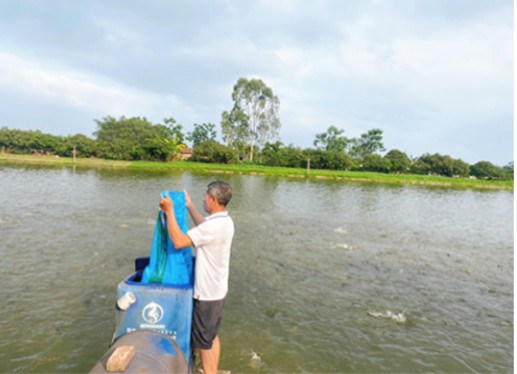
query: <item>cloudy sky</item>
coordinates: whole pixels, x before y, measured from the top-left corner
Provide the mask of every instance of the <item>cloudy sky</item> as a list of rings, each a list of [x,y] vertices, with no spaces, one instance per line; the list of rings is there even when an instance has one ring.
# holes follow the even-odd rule
[[[357,137],[373,128],[383,129],[385,149],[399,149],[414,157],[427,153],[446,154],[471,163],[486,160],[502,166],[513,160],[513,24],[514,10],[512,0],[139,0],[89,0],[63,1],[0,0],[0,126],[63,135],[80,133],[91,136],[96,129],[95,120],[110,116],[140,116],[160,124],[165,117],[173,117],[184,126],[185,132],[191,131],[194,123],[214,122],[220,135],[221,112],[232,108],[231,92],[239,77],[262,79],[280,99],[281,140],[286,145],[311,147],[316,134],[324,132],[332,125],[345,130],[346,137]]]

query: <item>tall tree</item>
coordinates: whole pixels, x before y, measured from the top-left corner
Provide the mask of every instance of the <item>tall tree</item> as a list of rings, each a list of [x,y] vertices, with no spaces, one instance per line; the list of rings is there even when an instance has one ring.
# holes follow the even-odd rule
[[[503,173],[502,168],[495,165],[488,161],[480,161],[470,167],[471,174],[479,179],[498,179],[502,177]]]
[[[194,131],[187,133],[187,139],[193,143],[193,148],[200,144],[206,141],[211,140],[215,140],[216,136],[215,125],[211,123],[204,123],[202,124],[194,124]]]
[[[470,173],[470,168],[469,164],[464,161],[460,159],[454,159],[453,168],[453,176],[465,177],[469,177]]]
[[[278,132],[281,126],[278,112],[279,110],[279,101],[278,97],[274,95],[272,89],[265,85],[263,81],[259,79],[250,79],[240,78],[233,88],[232,98],[234,105],[230,112],[223,112],[221,124],[223,136],[228,145],[234,146],[238,143],[244,144],[246,148],[249,148],[249,160],[253,162],[254,146],[262,147],[269,141],[278,138]]]
[[[169,138],[174,141],[177,145],[182,144],[184,144],[185,137],[182,131],[183,129],[183,125],[179,124],[174,118],[170,117],[164,119],[164,122],[170,133]]]
[[[342,135],[345,130],[336,128],[335,126],[330,126],[325,133],[317,134],[313,144],[317,147],[326,151],[341,152],[345,151],[347,147],[351,140]]]
[[[383,131],[380,129],[371,129],[367,133],[360,135],[362,136],[358,139],[353,140],[355,144],[352,148],[352,153],[357,157],[363,159],[366,155],[371,154],[376,154],[377,152],[381,152],[385,150],[382,141],[382,137]]]
[[[105,158],[111,159],[132,160],[155,160],[166,161],[175,157],[184,147],[183,140],[184,136],[181,131],[182,127],[172,118],[163,119],[166,125],[160,124],[153,124],[145,118],[135,117],[129,118],[121,117],[119,120],[109,116],[101,120],[95,120],[99,129],[94,133],[97,139],[99,156]]]
[[[401,151],[396,149],[392,149],[383,157],[390,161],[390,172],[400,173],[404,173],[408,171],[411,163],[411,161],[405,153]]]

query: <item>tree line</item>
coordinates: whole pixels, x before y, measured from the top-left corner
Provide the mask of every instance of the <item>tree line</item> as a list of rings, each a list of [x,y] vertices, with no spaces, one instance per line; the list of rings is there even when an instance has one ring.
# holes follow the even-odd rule
[[[162,123],[153,123],[144,117],[119,118],[107,117],[95,120],[97,127],[92,138],[84,135],[60,136],[45,134],[36,130],[20,130],[0,127],[0,147],[3,152],[26,154],[50,154],[67,157],[92,157],[117,160],[173,161],[178,159],[187,146],[186,140],[193,146],[191,161],[217,163],[252,163],[269,166],[338,170],[367,171],[387,173],[405,173],[454,177],[474,177],[482,179],[513,179],[513,161],[503,168],[486,161],[481,161],[471,165],[461,160],[445,155],[427,153],[413,159],[400,150],[393,149],[382,155],[386,151],[382,142],[383,130],[371,129],[357,138],[349,138],[344,135],[344,130],[331,125],[325,132],[315,135],[313,147],[304,149],[291,145],[284,145],[277,136],[281,125],[278,113],[279,100],[261,80],[240,78],[233,88],[232,99],[234,104],[231,110],[222,112],[220,125],[223,143],[217,141],[216,125],[212,123],[193,124],[193,131],[184,133],[182,124],[177,123],[174,118],[165,118]]]

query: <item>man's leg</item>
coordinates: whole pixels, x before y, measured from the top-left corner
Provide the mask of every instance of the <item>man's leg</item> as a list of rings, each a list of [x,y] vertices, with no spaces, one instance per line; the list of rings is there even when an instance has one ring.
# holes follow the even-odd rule
[[[217,335],[213,341],[212,348],[207,350],[203,349],[198,349],[201,357],[202,366],[205,374],[217,374],[218,363],[220,354],[220,341]]]

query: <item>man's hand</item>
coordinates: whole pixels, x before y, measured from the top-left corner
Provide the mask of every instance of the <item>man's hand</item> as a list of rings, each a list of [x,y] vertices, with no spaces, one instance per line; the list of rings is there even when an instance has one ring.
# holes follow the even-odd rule
[[[192,203],[191,198],[187,191],[186,192],[186,188],[184,191],[185,199],[186,208],[189,209],[191,207]]]
[[[161,194],[161,199],[159,205],[160,210],[161,210],[166,213],[172,212],[173,210],[173,203],[169,196],[165,197],[162,195]]]
[[[204,222],[204,218],[199,212],[195,206],[192,202],[191,198],[186,189],[184,189],[185,199],[185,203],[188,210],[195,224],[198,225]]]
[[[161,199],[159,205],[160,210],[161,210],[167,214],[167,228],[169,236],[173,243],[176,249],[181,249],[190,246],[192,246],[192,242],[190,238],[180,230],[175,215],[174,217],[173,203],[170,197],[161,195]]]

